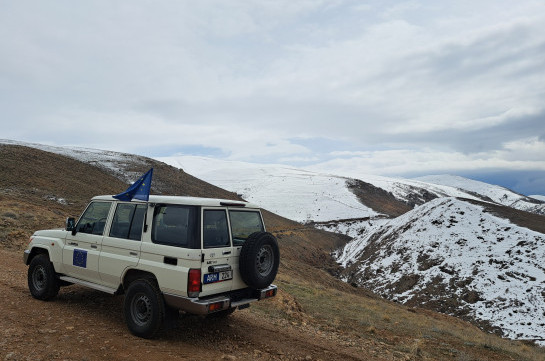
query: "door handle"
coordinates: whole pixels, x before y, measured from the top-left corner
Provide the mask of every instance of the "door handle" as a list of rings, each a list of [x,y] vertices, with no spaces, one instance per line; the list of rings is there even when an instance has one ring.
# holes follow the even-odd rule
[[[136,252],[130,252],[130,255],[133,256],[138,256],[138,253]]]
[[[225,251],[221,254],[223,255],[227,255],[231,254],[231,251]]]
[[[91,248],[96,249],[99,247],[96,245],[91,245]]]
[[[76,242],[69,242],[69,245],[76,246],[78,246],[78,243]]]

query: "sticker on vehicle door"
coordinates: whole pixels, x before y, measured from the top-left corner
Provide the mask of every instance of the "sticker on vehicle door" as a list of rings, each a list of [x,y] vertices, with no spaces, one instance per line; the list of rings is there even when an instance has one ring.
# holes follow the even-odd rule
[[[215,272],[216,273],[205,274],[203,278],[203,283],[206,284],[214,283],[219,282],[230,280],[233,278],[233,272],[234,271],[230,270],[229,271]]]
[[[86,268],[87,255],[87,251],[78,249],[74,249],[73,256],[73,265],[79,267]]]

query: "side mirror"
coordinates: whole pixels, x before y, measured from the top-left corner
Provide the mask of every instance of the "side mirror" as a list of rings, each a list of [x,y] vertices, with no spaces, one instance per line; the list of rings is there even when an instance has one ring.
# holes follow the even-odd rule
[[[75,230],[75,218],[71,217],[70,217],[66,219],[66,231],[72,231],[73,234]]]

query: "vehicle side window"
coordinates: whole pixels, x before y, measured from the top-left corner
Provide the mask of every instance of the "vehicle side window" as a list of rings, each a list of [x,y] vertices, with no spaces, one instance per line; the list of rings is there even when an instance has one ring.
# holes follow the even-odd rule
[[[229,235],[226,212],[223,210],[204,210],[203,227],[203,236],[204,248],[226,247],[230,245]]]
[[[77,232],[99,235],[103,234],[104,229],[108,215],[111,206],[111,202],[92,202],[87,208],[84,213],[80,218],[76,227]]]
[[[157,205],[154,212],[152,228],[152,241],[155,243],[176,246],[186,248],[201,248],[198,241],[197,214],[197,207],[191,206],[167,205]]]
[[[128,238],[132,240],[136,240],[140,241],[142,233],[143,225],[145,214],[147,210],[147,205],[138,205],[135,211],[130,229],[129,237]]]
[[[233,240],[233,245],[238,246],[243,245],[250,235],[255,232],[260,232],[264,231],[262,220],[259,212],[251,211],[229,211],[229,213],[231,224],[231,228]]]
[[[141,235],[144,217],[146,210],[146,205],[140,204],[118,204],[114,216],[109,236],[119,238],[141,241]]]

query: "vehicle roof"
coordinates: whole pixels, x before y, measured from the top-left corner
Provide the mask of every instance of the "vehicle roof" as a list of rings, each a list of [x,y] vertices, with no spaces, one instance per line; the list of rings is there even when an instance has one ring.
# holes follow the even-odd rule
[[[260,208],[255,204],[244,201],[223,199],[207,198],[196,197],[174,196],[150,195],[148,203],[157,203],[176,204],[187,205],[204,206],[217,207],[229,205],[236,206],[244,205],[245,208]],[[102,195],[93,197],[92,200],[120,201],[111,195]],[[139,203],[146,203],[145,201],[137,200],[133,200],[130,202]]]

